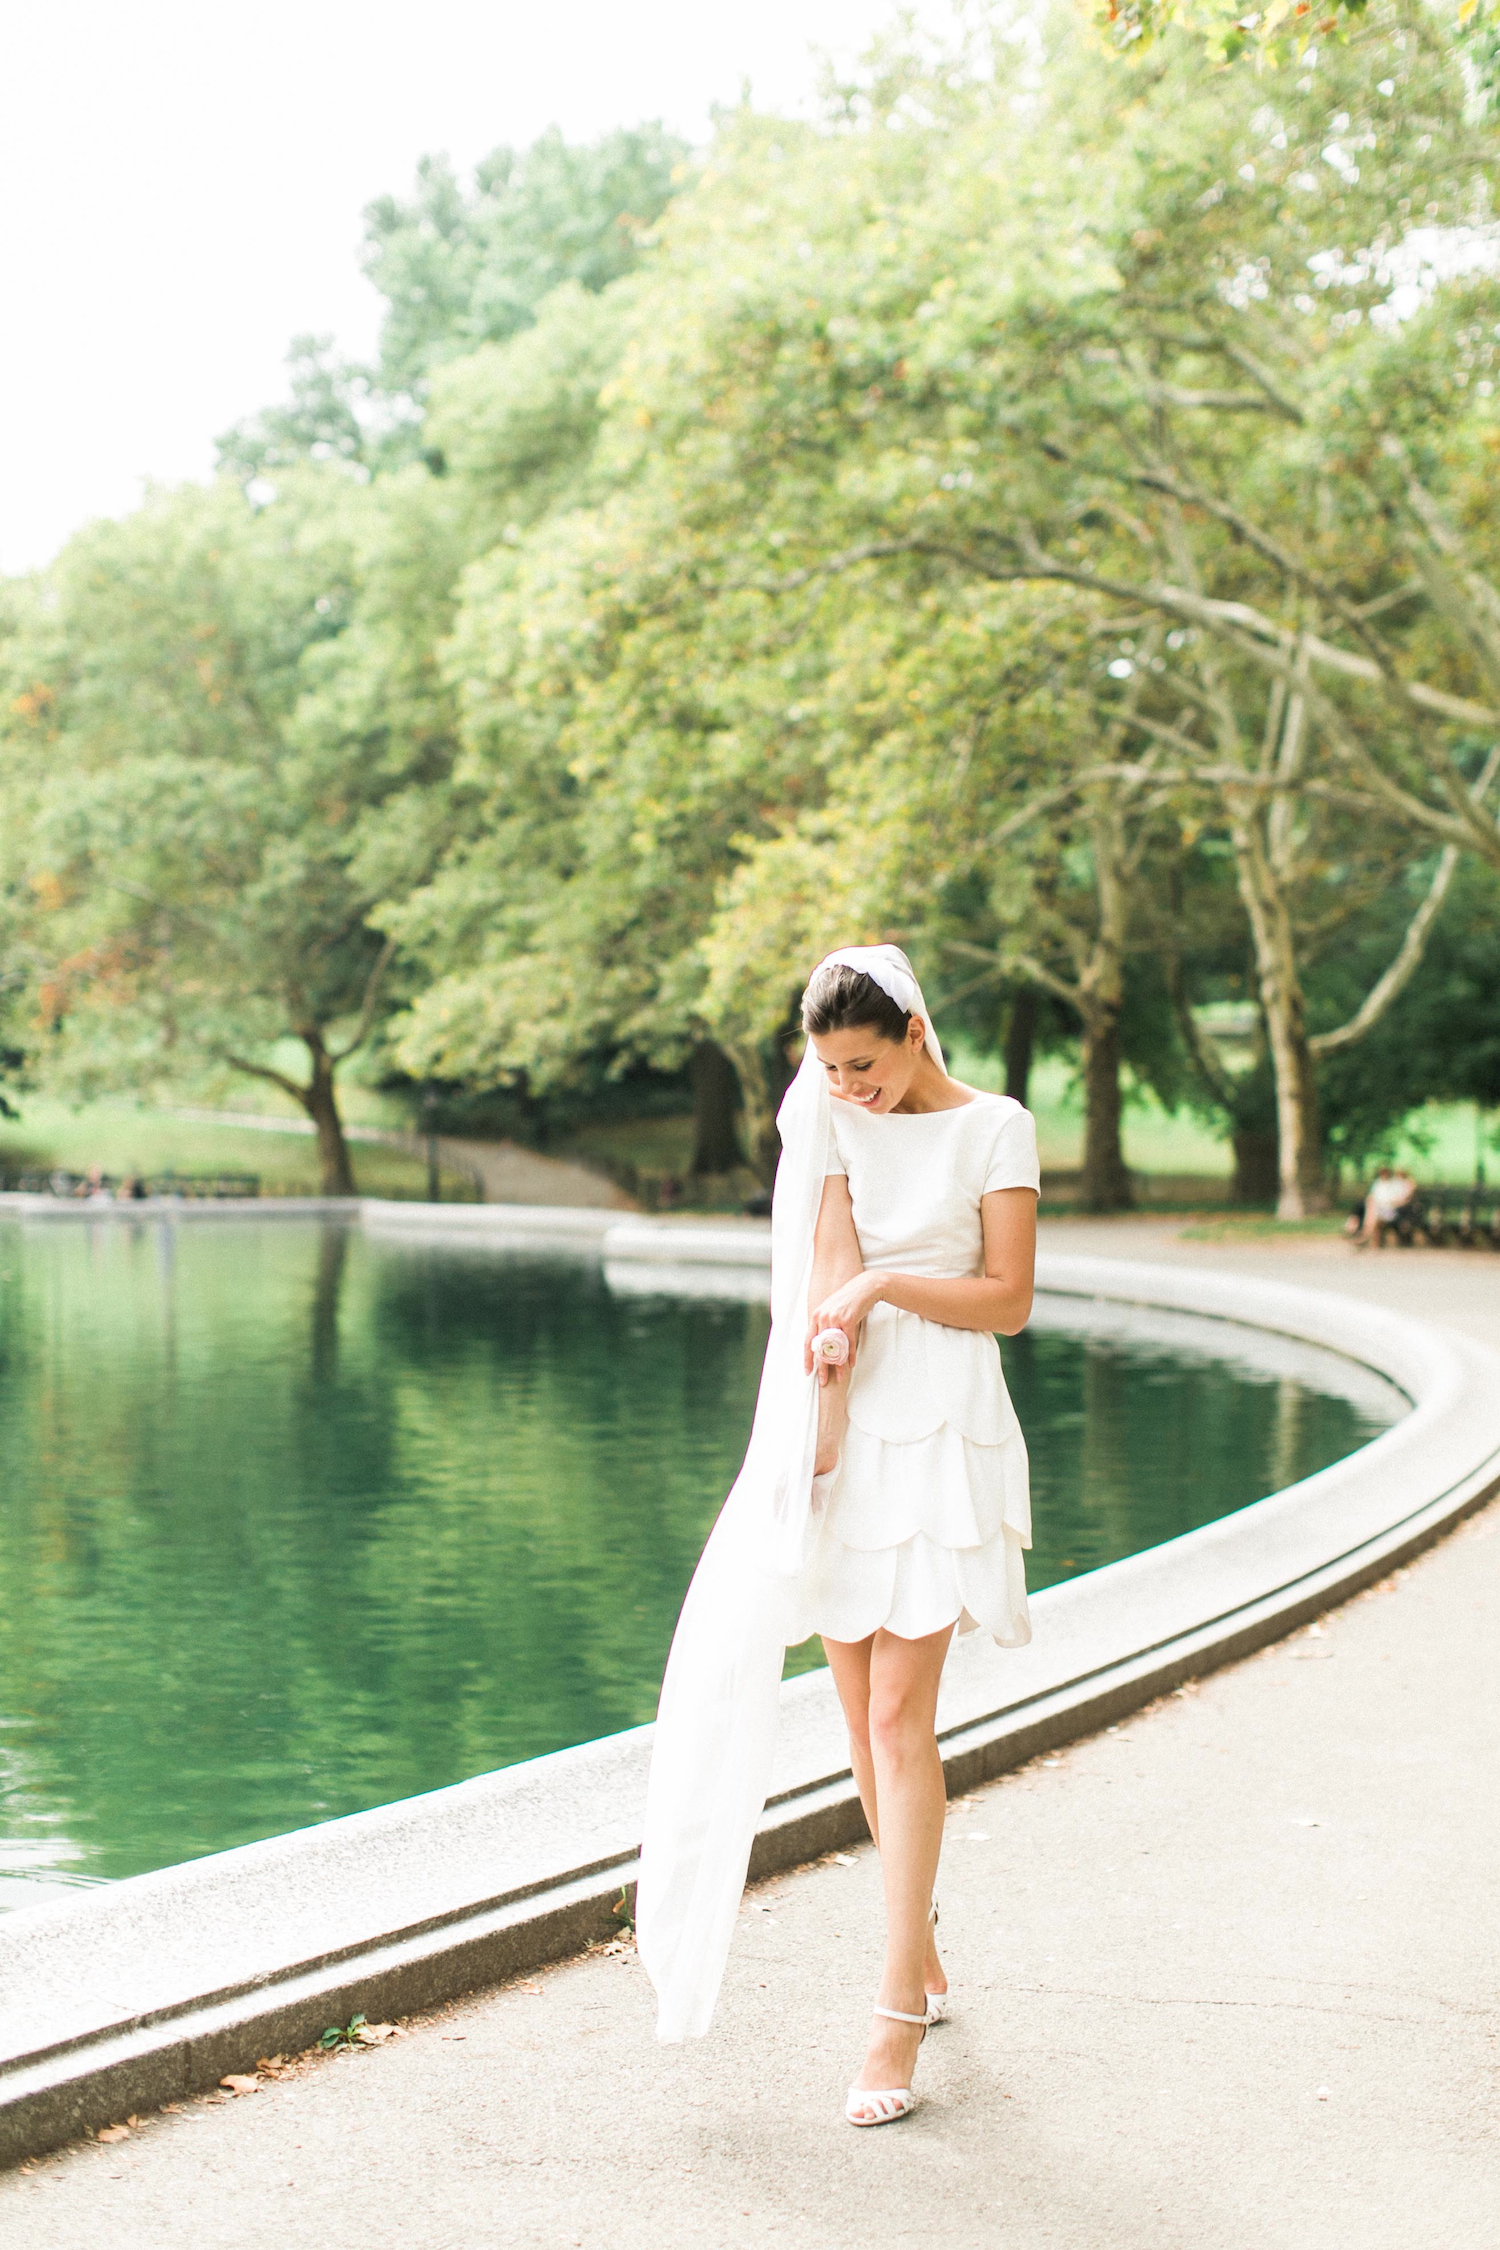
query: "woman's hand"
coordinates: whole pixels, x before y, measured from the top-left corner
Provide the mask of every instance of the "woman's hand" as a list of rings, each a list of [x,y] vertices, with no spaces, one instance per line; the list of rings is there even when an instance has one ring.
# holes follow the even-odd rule
[[[820,1385],[852,1372],[856,1356],[859,1331],[870,1310],[882,1298],[886,1277],[878,1272],[862,1271],[831,1292],[812,1312],[805,1339],[804,1370],[812,1373],[814,1366],[814,1341],[821,1330],[838,1327],[843,1333],[848,1343],[848,1360],[841,1370],[820,1359],[817,1363],[817,1374]]]

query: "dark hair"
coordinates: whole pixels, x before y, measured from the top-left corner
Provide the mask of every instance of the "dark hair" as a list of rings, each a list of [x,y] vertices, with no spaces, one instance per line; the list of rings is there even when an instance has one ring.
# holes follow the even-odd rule
[[[845,963],[822,965],[813,975],[802,1000],[802,1020],[805,1033],[817,1035],[869,1027],[891,1042],[905,1041],[911,1018],[869,975]]]

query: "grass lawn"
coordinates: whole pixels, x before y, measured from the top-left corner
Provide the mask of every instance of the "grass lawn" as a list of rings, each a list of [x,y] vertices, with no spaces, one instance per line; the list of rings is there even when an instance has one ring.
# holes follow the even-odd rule
[[[107,1174],[238,1171],[258,1174],[263,1195],[305,1195],[320,1192],[316,1145],[312,1134],[187,1120],[122,1100],[101,1100],[76,1107],[37,1095],[17,1098],[20,1120],[0,1120],[0,1170],[7,1174],[60,1167],[80,1173],[97,1163]],[[426,1168],[421,1159],[378,1144],[350,1144],[358,1191],[369,1195],[408,1199],[426,1196]],[[445,1195],[472,1194],[468,1181],[444,1174]]]
[[[1234,1167],[1229,1144],[1187,1111],[1170,1116],[1147,1089],[1134,1089],[1128,1096],[1122,1128],[1127,1165],[1141,1174],[1229,1182]],[[1083,1161],[1084,1105],[1076,1074],[1064,1057],[1048,1056],[1037,1063],[1030,1076],[1029,1103],[1037,1122],[1039,1149],[1044,1172],[1075,1172]],[[950,1059],[954,1074],[968,1084],[996,1092],[1004,1091],[1004,1067],[999,1056],[981,1056],[956,1046]]]
[[[1327,1238],[1341,1236],[1347,1215],[1343,1207],[1334,1212],[1299,1221],[1281,1221],[1269,1212],[1250,1210],[1224,1213],[1181,1228],[1183,1240],[1206,1242],[1222,1242],[1256,1240],[1285,1240],[1289,1238]]]

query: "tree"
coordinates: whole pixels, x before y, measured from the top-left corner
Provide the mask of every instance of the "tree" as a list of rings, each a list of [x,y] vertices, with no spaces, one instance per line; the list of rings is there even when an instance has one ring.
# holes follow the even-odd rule
[[[394,946],[370,918],[395,875],[413,881],[426,839],[410,793],[442,768],[444,746],[403,725],[396,693],[373,708],[350,695],[344,643],[356,615],[366,645],[379,637],[379,601],[360,609],[361,592],[380,582],[375,556],[392,545],[373,498],[334,473],[299,470],[285,479],[276,504],[256,511],[230,482],[157,495],[132,517],[78,534],[46,577],[4,655],[11,685],[8,756],[33,789],[35,813],[29,844],[33,943],[46,965],[35,979],[47,1069],[78,1081],[135,1083],[168,1069],[178,1078],[224,1067],[272,1082],[302,1106],[317,1130],[325,1192],[351,1193],[354,1185],[335,1094],[339,1066],[368,1039],[385,1002]],[[277,1049],[291,1039],[304,1051],[307,1074],[296,1077]],[[385,665],[386,688],[398,687],[399,665]]]
[[[687,148],[657,124],[614,131],[591,143],[568,144],[554,128],[522,153],[501,146],[479,165],[467,190],[445,158],[423,158],[410,198],[380,197],[366,211],[365,271],[388,303],[377,366],[367,367],[338,356],[332,336],[299,335],[288,352],[291,397],[238,424],[218,440],[218,467],[244,481],[265,480],[295,462],[341,462],[365,475],[424,457],[439,471],[445,465],[442,445],[423,426],[434,371],[525,331],[555,291],[593,297],[636,266],[664,206],[686,171]]]
[[[592,1068],[677,1067],[701,1052],[710,1031],[697,1002],[703,973],[694,949],[742,832],[761,823],[767,802],[806,779],[796,740],[772,748],[754,719],[759,673],[733,664],[734,615],[715,606],[704,620],[711,640],[697,644],[683,612],[655,622],[617,571],[617,535],[635,545],[642,527],[632,514],[617,522],[609,506],[550,518],[470,571],[450,656],[464,711],[466,746],[458,781],[473,797],[469,819],[431,884],[395,912],[390,925],[435,975],[402,1033],[399,1051],[407,1068],[494,1084],[521,1078],[535,1091],[564,1087]],[[723,1076],[701,1055],[694,1073],[703,1142],[723,1137]],[[764,1170],[770,1158],[761,1114],[740,1068],[753,1160]],[[774,1105],[778,1061],[766,1055],[768,1099]]]
[[[993,87],[895,63],[848,102],[854,129],[840,140],[747,130],[673,226],[652,278],[659,308],[616,388],[681,500],[679,537],[657,558],[658,601],[700,600],[705,572],[783,603],[818,577],[882,571],[899,602],[968,580],[1075,587],[1120,634],[1116,676],[1134,676],[1133,649],[1154,620],[1162,635],[1133,725],[1143,779],[1183,790],[1185,816],[1202,819],[1205,793],[1231,839],[1275,1067],[1285,1215],[1326,1200],[1315,1062],[1366,1034],[1415,964],[1456,862],[1442,857],[1395,956],[1345,1024],[1309,1030],[1292,899],[1300,874],[1342,850],[1336,814],[1384,821],[1392,850],[1415,828],[1459,849],[1494,850],[1486,740],[1495,713],[1475,695],[1492,627],[1474,540],[1447,556],[1442,491],[1405,473],[1391,386],[1412,406],[1421,344],[1390,316],[1391,262],[1413,209],[1458,231],[1482,208],[1494,129],[1472,113],[1460,56],[1423,11],[1391,8],[1270,103],[1249,81],[1215,79],[1179,41],[1142,66],[1128,113],[1094,59],[1063,48],[1032,90],[998,67]],[[1442,409],[1426,439],[1447,480],[1482,444],[1487,408],[1463,367],[1425,391]],[[1471,359],[1488,352],[1468,309],[1442,290],[1429,321]],[[802,231],[800,264],[772,260],[769,247]],[[1119,691],[1100,694],[1100,725],[1116,723]],[[901,133],[866,133],[864,118],[902,120]],[[1119,759],[1081,783],[1127,775]]]

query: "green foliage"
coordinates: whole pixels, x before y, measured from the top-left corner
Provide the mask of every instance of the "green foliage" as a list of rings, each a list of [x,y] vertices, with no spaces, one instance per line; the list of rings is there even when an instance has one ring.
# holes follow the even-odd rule
[[[1355,1164],[1387,1150],[1413,1106],[1430,1101],[1474,1101],[1487,1108],[1500,1105],[1500,884],[1487,868],[1474,867],[1461,874],[1448,912],[1439,923],[1414,981],[1367,1039],[1323,1066],[1333,1146]],[[1328,964],[1329,982],[1351,987],[1350,965],[1337,958]]]
[[[1318,65],[1319,52],[1331,41],[1345,41],[1363,29],[1370,0],[1270,0],[1265,8],[1243,8],[1240,0],[1094,0],[1094,20],[1106,48],[1125,55],[1139,55],[1173,31],[1200,42],[1209,60],[1222,66],[1241,62],[1263,73]],[[1448,0],[1443,12],[1466,57],[1476,100],[1493,99],[1500,53],[1500,7],[1495,0]]]
[[[398,479],[375,494],[325,469],[288,472],[275,505],[254,510],[231,482],[159,495],[124,523],[96,525],[69,544],[7,645],[7,766],[28,801],[27,868],[40,1058],[55,1083],[146,1085],[164,1073],[190,1079],[214,1066],[251,1070],[293,1091],[328,1135],[324,1168],[344,1165],[331,1098],[336,1062],[367,1036],[381,998],[388,947],[369,917],[390,886],[418,879],[432,831],[418,792],[443,778],[447,747],[423,681],[435,619],[429,610],[414,636],[403,608],[403,559],[434,544],[430,487]],[[270,1059],[277,1040],[296,1037],[309,1053],[310,1081],[291,1081]]]
[[[534,323],[507,340],[442,365],[434,374],[425,432],[429,456],[456,478],[485,545],[546,513],[588,496],[588,472],[602,420],[601,394],[620,357],[623,308],[618,290],[592,296],[575,282],[565,282],[542,302]]]
[[[352,2016],[347,2026],[332,2025],[323,2031],[318,2042],[320,2049],[327,2051],[358,2048],[362,2043],[360,2034],[368,2019],[362,2012]]]
[[[291,397],[286,404],[268,408],[222,435],[217,442],[218,467],[245,482],[266,478],[294,464],[306,461],[362,465],[367,457],[371,380],[366,370],[335,356],[333,337],[305,335],[294,339],[287,355]]]
[[[658,124],[611,132],[592,144],[571,147],[554,128],[521,154],[502,146],[477,167],[472,190],[467,192],[445,158],[423,159],[411,198],[382,197],[368,208],[366,271],[390,306],[381,340],[379,385],[390,394],[417,394],[435,366],[487,342],[502,342],[530,323],[544,299],[565,282],[598,292],[632,268],[680,177],[687,149]]]
[[[218,440],[218,466],[248,483],[300,462],[338,462],[367,475],[424,456],[435,469],[444,467],[444,435],[466,450],[465,413],[477,394],[483,417],[495,390],[512,395],[511,422],[532,424],[529,433],[481,431],[476,444],[484,457],[498,444],[509,457],[527,442],[553,459],[566,421],[589,417],[589,395],[579,396],[580,363],[598,355],[598,344],[575,300],[597,294],[632,270],[652,240],[652,228],[686,169],[686,148],[658,125],[645,125],[572,146],[553,128],[522,154],[502,147],[480,164],[467,190],[445,158],[423,159],[410,198],[382,197],[366,211],[366,271],[388,304],[377,367],[366,368],[338,357],[328,336],[298,336],[289,350],[290,399],[240,423]],[[476,372],[449,392],[444,428],[429,436],[422,423],[431,378],[439,368],[521,335],[556,291],[565,295],[540,352]],[[553,402],[545,393],[549,380],[560,381],[564,396]]]

